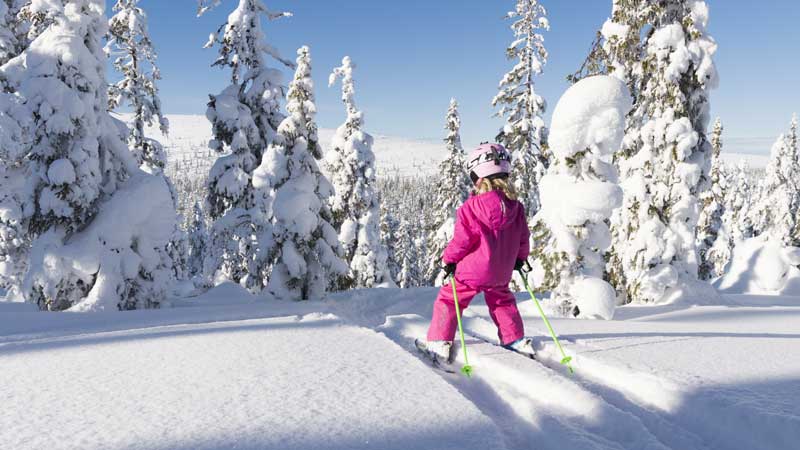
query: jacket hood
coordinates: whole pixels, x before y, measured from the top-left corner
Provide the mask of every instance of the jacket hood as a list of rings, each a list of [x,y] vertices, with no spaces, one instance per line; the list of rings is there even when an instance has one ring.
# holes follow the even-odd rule
[[[475,195],[469,199],[474,214],[477,219],[490,228],[494,230],[501,230],[507,228],[512,225],[519,214],[521,214],[522,206],[518,201],[513,201],[509,199],[500,191],[491,191],[479,195]]]

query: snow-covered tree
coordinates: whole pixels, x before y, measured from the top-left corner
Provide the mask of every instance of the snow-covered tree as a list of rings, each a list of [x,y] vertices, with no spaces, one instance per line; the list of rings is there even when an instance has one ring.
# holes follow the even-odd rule
[[[25,180],[12,194],[23,207],[20,220],[31,249],[23,289],[26,298],[43,309],[56,310],[71,308],[78,310],[123,309],[158,306],[165,296],[172,269],[158,254],[167,244],[175,223],[175,215],[168,186],[163,177],[147,175],[139,170],[119,131],[124,126],[108,114],[104,55],[101,41],[107,30],[103,0],[74,0],[64,4],[46,0],[34,0],[26,6],[28,11],[46,11],[49,23],[21,55],[0,68],[0,76],[19,97],[19,104],[9,112],[27,136],[22,147],[15,149]]]
[[[190,277],[201,275],[203,268],[203,263],[205,256],[208,239],[208,234],[205,222],[205,216],[200,203],[196,202],[194,205],[190,224],[187,231],[188,237],[188,251],[187,270]]]
[[[713,58],[717,45],[707,32],[708,8],[703,0],[668,0],[657,2],[629,2],[617,0],[614,8],[622,8],[639,28],[633,31],[625,27],[631,24],[608,23],[603,27],[619,34],[644,36],[640,54],[624,52],[626,59],[619,60],[620,72],[633,77],[625,81],[634,84],[635,107],[628,119],[626,136],[617,158],[624,194],[623,204],[613,219],[614,251],[610,262],[609,277],[628,302],[659,302],[669,290],[680,289],[697,282],[698,264],[695,231],[699,213],[699,194],[707,189],[711,147],[705,136],[709,118],[709,91],[718,85]]]
[[[554,159],[541,183],[542,208],[535,218],[535,231],[547,229],[547,241],[534,241],[536,264],[543,264],[552,299],[563,313],[579,316],[610,319],[613,315],[616,299],[615,289],[604,280],[605,255],[612,241],[607,223],[613,210],[621,204],[622,192],[617,182],[617,174],[609,158],[618,148],[624,135],[625,117],[631,107],[630,95],[625,84],[615,78],[607,76],[596,76],[583,79],[568,90],[560,100],[553,114],[551,141]]]
[[[458,104],[455,99],[451,99],[446,119],[445,129],[447,133],[445,140],[448,156],[440,163],[439,167],[434,200],[433,222],[429,224],[429,231],[428,246],[429,256],[425,273],[425,277],[430,284],[441,284],[442,280],[441,259],[443,251],[453,236],[455,223],[455,210],[468,198],[471,187],[471,183],[466,171],[463,148],[461,144],[460,131],[461,120],[458,111]]]
[[[311,75],[311,59],[308,47],[298,49],[296,74],[289,87],[287,110],[289,114],[277,128],[278,135],[268,148],[253,176],[253,185],[264,198],[268,226],[271,231],[270,248],[266,252],[267,264],[270,268],[270,277],[266,289],[276,297],[299,300],[321,297],[332,283],[347,272],[347,266],[339,257],[340,248],[337,233],[330,223],[331,217],[327,202],[333,191],[331,184],[319,170],[316,160],[322,157],[315,119],[316,112]]]
[[[356,107],[353,75],[354,65],[347,55],[342,61],[342,65],[334,69],[329,78],[330,85],[341,79],[343,100],[347,115],[345,122],[338,128],[332,140],[331,150],[325,156],[326,166],[334,188],[334,194],[330,199],[334,225],[339,231],[339,239],[343,247],[344,258],[350,268],[349,281],[340,281],[339,288],[345,287],[351,283],[356,287],[371,287],[391,281],[387,267],[387,252],[381,242],[379,229],[380,211],[376,189],[375,157],[372,150],[373,138],[362,130],[364,121],[362,112]]]
[[[28,44],[25,25],[24,21],[20,20],[19,15],[21,9],[25,3],[25,0],[0,0],[0,67],[11,59],[21,53]]]
[[[755,209],[754,217],[756,221],[754,225],[756,235],[767,235],[768,239],[786,246],[796,246],[800,241],[797,223],[800,205],[800,163],[798,159],[797,116],[792,119],[789,133],[779,137],[772,148],[770,161],[766,169],[766,176],[761,186],[759,199]]]
[[[285,96],[281,72],[268,66],[268,56],[291,68],[295,66],[284,59],[266,40],[262,25],[262,18],[275,19],[291,14],[270,12],[261,0],[239,0],[238,5],[218,31],[212,34],[206,46],[219,45],[219,56],[213,65],[231,69],[231,84],[219,94],[211,95],[206,115],[212,125],[213,137],[208,146],[221,155],[209,171],[206,212],[213,222],[211,229],[211,238],[203,270],[212,281],[232,280],[256,293],[262,291],[269,276],[266,253],[272,250],[272,232],[263,203],[257,200],[252,175],[270,144],[276,139],[277,129],[284,117],[280,110],[281,102]],[[201,2],[200,14],[210,8]]]
[[[404,288],[419,286],[420,282],[423,277],[419,270],[418,244],[414,237],[414,229],[416,225],[410,220],[401,220],[397,232],[397,239],[395,243],[395,254],[399,267],[399,271],[396,280],[399,287]]]
[[[382,244],[387,250],[387,266],[391,279],[396,281],[401,269],[396,254],[398,238],[398,230],[401,220],[396,217],[394,211],[398,211],[397,204],[391,204],[382,198],[380,202],[381,210],[380,231]]]
[[[35,206],[31,200],[31,193],[25,190],[26,184],[27,152],[31,145],[31,130],[34,119],[25,106],[25,99],[15,92],[16,88],[5,77],[4,66],[0,66],[0,287],[8,293],[9,298],[22,298],[22,282],[27,265],[30,237],[27,231],[27,220]]]
[[[707,280],[723,274],[718,271],[720,267],[724,268],[730,255],[725,249],[728,236],[723,237],[723,241],[719,245],[715,244],[722,230],[722,217],[725,211],[725,194],[728,188],[728,183],[723,163],[721,159],[723,125],[718,118],[714,126],[710,142],[712,151],[710,177],[711,188],[700,194],[701,209],[697,230],[697,243],[699,259],[699,276],[701,280]],[[712,248],[716,248],[714,252],[710,252]]]
[[[109,109],[114,109],[124,104],[130,106],[133,112],[133,116],[130,127],[129,145],[137,160],[148,171],[152,172],[163,169],[166,164],[166,155],[160,143],[145,136],[145,126],[151,126],[156,120],[162,134],[166,135],[168,131],[168,122],[161,110],[161,102],[158,95],[157,81],[161,78],[159,70],[155,63],[157,56],[149,35],[147,17],[146,13],[138,6],[139,0],[117,0],[113,10],[117,13],[109,20],[108,42],[105,50],[114,57],[113,66],[123,76],[121,80],[109,86]]]
[[[29,199],[24,191],[25,182],[23,162],[10,154],[11,146],[17,143],[10,140],[3,139],[12,135],[3,136],[8,129],[4,123],[0,123],[0,153],[0,288],[6,290],[10,298],[20,298],[22,294],[22,282],[27,266],[30,239],[26,229],[26,218],[34,206],[24,200]],[[0,93],[0,101],[6,100]],[[9,120],[7,125],[14,125]],[[0,120],[4,118],[0,112]]]
[[[536,0],[517,0],[515,10],[508,12],[506,17],[514,21],[511,27],[514,34],[514,40],[506,50],[506,55],[509,60],[515,61],[515,65],[503,78],[499,84],[499,91],[492,101],[493,106],[500,106],[497,116],[506,118],[506,122],[496,139],[509,150],[513,156],[512,173],[515,189],[529,217],[533,217],[539,209],[539,199],[538,184],[547,167],[546,149],[547,145],[547,130],[542,116],[545,112],[546,102],[535,90],[534,78],[542,73],[548,57],[541,30],[550,30],[545,8]]]
[[[751,191],[750,172],[749,166],[747,160],[742,159],[737,166],[735,172],[730,173],[728,187],[725,197],[725,205],[723,217],[723,228],[730,237],[731,241],[731,245],[735,245],[745,239],[752,237],[754,232],[754,227],[751,217],[751,213],[755,208],[752,207],[752,200],[753,196]]]
[[[55,23],[57,19],[65,17],[67,6],[71,0],[18,0],[16,5],[23,5],[19,8],[19,12],[17,17],[19,21],[17,34],[22,37],[18,40],[24,49],[50,26]]]

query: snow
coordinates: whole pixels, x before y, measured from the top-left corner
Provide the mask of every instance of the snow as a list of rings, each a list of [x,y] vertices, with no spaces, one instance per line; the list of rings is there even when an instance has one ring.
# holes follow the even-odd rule
[[[274,318],[188,326],[180,325],[104,333],[74,338],[58,338],[7,345],[2,352],[4,375],[22,380],[34,373],[58,373],[58,379],[81,380],[63,389],[32,383],[8,393],[0,420],[4,444],[12,448],[61,448],[200,449],[234,448],[245,449],[362,449],[375,448],[403,450],[413,446],[432,449],[445,435],[451,448],[495,448],[500,434],[492,422],[443,380],[432,377],[423,363],[371,330],[344,325],[334,316],[312,314],[301,317]],[[8,411],[33,413],[32,420],[18,420]],[[437,391],[435,399],[425,394]],[[458,410],[457,421],[451,414]]]
[[[625,84],[610,76],[594,76],[582,80],[566,91],[559,101],[553,113],[549,143],[557,157],[571,156],[588,148],[596,148],[595,152],[600,155],[609,155],[617,151],[624,134],[625,113],[631,109],[632,100]]]
[[[430,288],[358,290],[333,295],[327,301],[285,302],[253,296],[238,285],[225,284],[193,299],[173,300],[174,308],[120,313],[48,314],[0,301],[0,358],[5,382],[0,390],[0,440],[11,449],[79,448],[404,449],[668,449],[790,450],[800,438],[799,391],[795,388],[800,371],[800,350],[795,342],[800,324],[800,298],[728,295],[720,306],[626,306],[617,308],[614,321],[551,319],[577,372],[569,376],[532,302],[521,295],[519,305],[528,335],[533,336],[541,362],[532,361],[471,337],[494,339],[496,331],[485,305],[478,298],[463,315],[473,379],[434,370],[413,350],[413,338],[425,334],[436,290]]]
[[[598,318],[608,320],[613,318],[616,305],[616,293],[612,286],[600,279],[591,277],[577,279],[569,288],[569,294],[575,301],[575,303],[579,309],[581,318]]]
[[[75,182],[76,178],[75,168],[70,160],[62,158],[54,161],[50,165],[47,173],[49,181],[52,185],[67,184]]]
[[[792,247],[786,247],[764,235],[740,241],[734,248],[731,263],[726,273],[715,281],[714,285],[720,292],[732,294],[749,294],[772,295],[785,294],[800,295],[800,271],[797,267],[797,253],[800,249]]]

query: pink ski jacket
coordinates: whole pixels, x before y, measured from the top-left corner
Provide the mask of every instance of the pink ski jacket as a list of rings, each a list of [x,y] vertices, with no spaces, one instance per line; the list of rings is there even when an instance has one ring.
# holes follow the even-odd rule
[[[526,259],[530,253],[529,234],[524,207],[520,202],[508,199],[502,191],[492,191],[477,195],[473,195],[458,209],[454,236],[446,248],[442,258],[445,263],[457,263],[456,279],[473,288],[484,288],[508,286],[517,259]]]

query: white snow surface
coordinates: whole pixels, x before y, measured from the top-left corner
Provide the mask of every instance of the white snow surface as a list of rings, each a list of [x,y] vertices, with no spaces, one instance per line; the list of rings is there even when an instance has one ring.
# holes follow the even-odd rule
[[[624,136],[625,126],[625,116],[632,106],[632,100],[628,89],[623,82],[612,76],[593,76],[582,80],[569,88],[561,97],[553,113],[549,143],[556,157],[568,157],[590,148],[598,155],[609,155],[618,150]]]
[[[720,292],[733,294],[784,295],[800,295],[800,270],[797,266],[800,262],[800,249],[793,247],[785,247],[764,235],[738,242],[733,250],[732,260],[728,269],[723,276],[714,281],[714,285]]]
[[[198,297],[173,300],[173,308],[115,313],[68,314],[39,313],[18,304],[0,303],[0,366],[4,377],[0,393],[0,441],[6,449],[190,449],[234,448],[243,449],[671,449],[790,450],[800,439],[800,345],[800,298],[726,295],[723,305],[685,308],[677,306],[618,307],[613,321],[552,319],[577,372],[571,377],[558,362],[560,358],[532,302],[521,295],[519,303],[528,335],[533,336],[541,362],[532,361],[472,337],[495,338],[496,330],[480,297],[463,314],[473,378],[445,374],[430,367],[413,349],[413,338],[425,334],[436,290],[430,288],[362,290],[333,295],[325,301],[285,302],[256,297],[232,285],[222,285]]]

